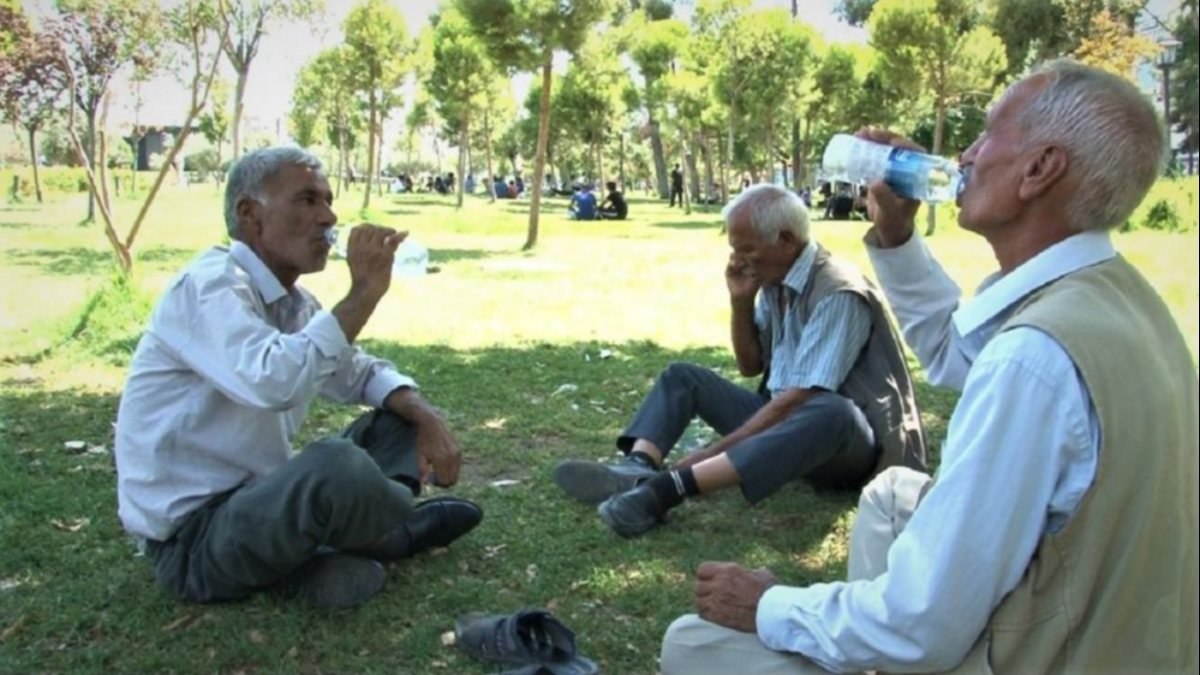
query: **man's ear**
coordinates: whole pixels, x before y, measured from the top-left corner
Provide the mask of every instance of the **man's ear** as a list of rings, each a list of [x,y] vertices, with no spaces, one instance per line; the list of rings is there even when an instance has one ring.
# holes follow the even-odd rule
[[[800,248],[800,243],[799,239],[795,233],[789,230],[782,230],[779,232],[778,243],[780,247],[787,247],[795,250]]]
[[[1041,147],[1038,153],[1027,160],[1022,173],[1019,195],[1022,200],[1029,201],[1041,196],[1051,189],[1065,177],[1069,169],[1070,162],[1064,147],[1053,145]]]
[[[237,203],[236,212],[239,224],[238,231],[241,239],[246,240],[250,240],[256,238],[261,228],[261,224],[259,218],[259,204],[254,199],[248,198],[243,198]]]

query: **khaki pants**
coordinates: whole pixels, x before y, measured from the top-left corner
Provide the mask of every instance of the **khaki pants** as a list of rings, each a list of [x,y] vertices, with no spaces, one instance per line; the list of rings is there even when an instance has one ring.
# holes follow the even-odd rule
[[[770,675],[824,673],[823,669],[802,655],[771,650],[762,644],[756,634],[739,632],[708,622],[694,614],[688,614],[672,623],[664,637],[661,656],[661,675]],[[921,498],[932,484],[932,477],[910,469],[897,467],[881,473],[864,488],[860,497],[857,515],[850,537],[848,580],[872,579],[887,570],[887,551],[907,524]]]

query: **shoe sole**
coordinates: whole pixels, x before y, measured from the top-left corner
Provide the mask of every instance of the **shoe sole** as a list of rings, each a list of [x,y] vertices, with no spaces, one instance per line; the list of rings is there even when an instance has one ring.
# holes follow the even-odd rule
[[[597,505],[614,495],[627,491],[637,486],[640,477],[620,473],[601,463],[581,460],[567,460],[556,466],[553,472],[553,481],[567,494],[578,501],[591,505]]]

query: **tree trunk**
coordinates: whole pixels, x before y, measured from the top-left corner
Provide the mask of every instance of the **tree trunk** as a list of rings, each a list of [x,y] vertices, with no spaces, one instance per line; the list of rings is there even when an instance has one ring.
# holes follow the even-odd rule
[[[495,190],[495,178],[493,170],[493,161],[492,130],[491,125],[490,110],[485,108],[484,114],[485,134],[485,154],[487,173],[488,193],[490,196],[489,203],[494,203],[497,198]]]
[[[96,165],[98,169],[98,176],[101,190],[98,196],[103,202],[110,215],[113,211],[108,189],[107,150],[107,135],[105,130],[106,126],[110,99],[107,93],[101,99],[101,110],[96,132],[97,141],[96,158]]]
[[[623,130],[619,139],[619,179],[622,191],[627,190],[627,184],[625,172],[626,149],[625,144],[625,134]]]
[[[338,167],[337,196],[340,197],[342,191],[345,174],[346,144],[346,131],[344,122],[339,119],[339,123],[338,133],[339,137],[338,158]]]
[[[940,156],[943,142],[943,135],[946,112],[946,106],[944,101],[939,98],[936,102],[936,114],[934,135],[933,152],[934,156]],[[926,237],[933,236],[936,230],[936,204],[930,202],[926,202],[927,216],[927,226],[925,234]]]
[[[607,183],[605,173],[603,158],[603,141],[597,142],[595,151],[596,157],[597,171],[598,181],[597,185],[598,189],[604,189]]]
[[[704,168],[704,182],[705,188],[704,193],[710,200],[714,195],[714,176],[711,150],[708,136],[705,134],[701,136],[699,148]]]
[[[719,168],[719,172],[722,177],[720,193],[720,199],[722,204],[727,203],[729,198],[729,187],[728,183],[729,173],[729,159],[728,155],[729,151],[728,147],[723,147],[718,136],[717,141],[717,151]]]
[[[765,141],[767,156],[765,179],[768,182],[774,183],[775,158],[777,155],[774,144],[775,142],[773,119],[768,118],[766,121],[765,137]],[[786,174],[784,175],[786,188]],[[756,178],[755,182],[758,182]]]
[[[457,201],[456,208],[461,209],[463,205],[467,148],[469,144],[469,114],[464,114],[461,124],[459,146],[458,173],[456,183]]]
[[[532,182],[533,189],[530,209],[527,239],[521,250],[531,250],[536,246],[538,235],[538,223],[541,200],[549,132],[550,112],[550,98],[552,82],[552,53],[548,48],[543,56],[542,75],[542,86],[539,107],[539,122],[534,174],[535,178]]]
[[[654,165],[659,195],[661,199],[669,199],[670,191],[664,149],[659,124],[651,111],[649,122]]]
[[[729,184],[729,173],[733,160],[732,154],[734,150],[734,141],[736,129],[735,121],[737,112],[735,104],[730,106],[729,119],[727,127],[726,155],[727,159],[724,169],[723,180],[723,201],[727,202],[729,197],[731,188]]]
[[[792,122],[791,135],[792,186],[796,193],[800,193],[803,188],[803,183],[805,179],[804,153],[800,135],[800,122],[798,117],[794,117]]]
[[[379,176],[382,172],[383,148],[384,144],[382,136],[383,134],[383,113],[381,110],[377,140],[376,157],[376,169],[374,177],[376,184],[377,195],[382,198],[383,194],[383,183]]]
[[[235,102],[232,120],[232,157],[235,162],[241,155],[241,125],[244,107],[243,98],[248,77],[249,63],[237,71],[237,81],[235,91]]]
[[[686,133],[680,132],[680,152],[683,162],[683,166],[687,167],[690,163],[694,168],[694,159],[690,151],[686,138]],[[691,215],[691,189],[686,180],[684,183],[681,197],[683,209],[685,215]]]
[[[694,149],[698,144],[694,139],[690,142],[687,141],[687,135],[682,135],[684,142],[684,152],[685,164],[689,173],[689,184],[688,188],[693,201],[696,195],[700,194],[700,178]]]
[[[375,158],[376,127],[375,124],[377,113],[377,107],[374,86],[369,93],[368,145],[366,150],[368,163],[366,180],[363,203],[361,208],[365,210],[369,207],[371,192],[371,180],[376,170],[374,166]]]
[[[98,108],[94,105],[91,110],[85,110],[88,116],[87,162],[92,166],[95,166],[96,152],[97,143],[96,140],[96,116],[98,113]],[[95,194],[90,190],[88,194],[87,210],[85,222],[90,223],[95,221]]]
[[[36,199],[39,204],[43,203],[43,195],[40,181],[35,139],[36,131],[36,127],[27,127],[32,171]]]

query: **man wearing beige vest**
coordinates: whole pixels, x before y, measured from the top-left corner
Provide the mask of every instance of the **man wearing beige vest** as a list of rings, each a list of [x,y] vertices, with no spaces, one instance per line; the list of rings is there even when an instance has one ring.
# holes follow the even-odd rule
[[[992,109],[985,132],[960,158],[968,179],[960,197],[960,225],[988,240],[1001,267],[966,304],[913,228],[917,204],[897,198],[883,182],[870,186],[872,227],[866,238],[875,269],[906,335],[933,382],[963,390],[951,420],[936,481],[901,469],[884,472],[864,490],[850,545],[850,581],[799,588],[780,585],[769,571],[707,562],[698,571],[695,614],[674,621],[663,640],[663,675],[718,673],[752,674],[871,670],[899,672],[1197,672],[1198,396],[1194,362],[1167,308],[1143,277],[1114,251],[1108,232],[1126,220],[1160,173],[1165,133],[1151,103],[1124,79],[1068,61],[1057,61],[1013,85]],[[890,133],[866,131],[860,135],[877,142],[914,147]]]

